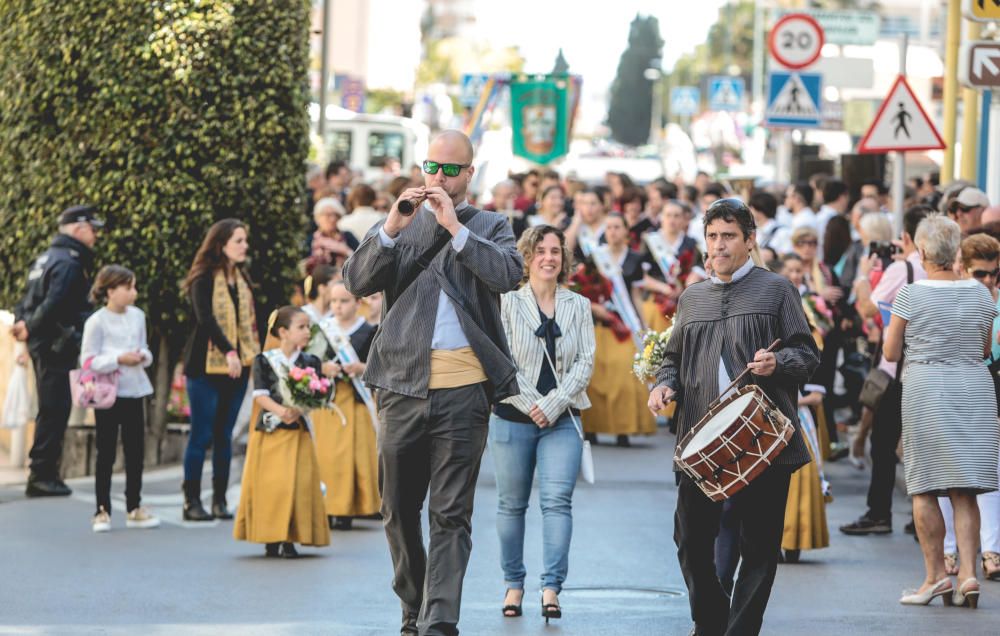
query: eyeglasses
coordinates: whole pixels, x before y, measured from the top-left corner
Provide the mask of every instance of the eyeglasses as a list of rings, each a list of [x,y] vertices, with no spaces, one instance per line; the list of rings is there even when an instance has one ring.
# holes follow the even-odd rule
[[[459,175],[462,169],[470,167],[471,164],[440,163],[428,160],[425,160],[422,165],[422,168],[425,173],[431,175],[437,174],[439,170],[443,171],[444,175],[448,177],[455,177]]]
[[[818,246],[818,240],[810,239],[800,240],[795,242],[795,246],[810,246],[814,247]]]
[[[1000,275],[1000,267],[992,270],[971,270],[970,272],[973,277],[978,280],[982,280],[988,277],[993,278],[995,281]]]

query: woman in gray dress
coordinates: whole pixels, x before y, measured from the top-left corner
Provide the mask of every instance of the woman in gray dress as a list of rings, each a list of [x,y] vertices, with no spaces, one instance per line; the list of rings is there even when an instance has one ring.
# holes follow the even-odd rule
[[[989,291],[975,280],[960,280],[952,268],[962,240],[958,224],[937,214],[922,221],[914,237],[929,278],[901,288],[894,302],[884,344],[885,359],[897,362],[905,356],[902,384],[902,420],[905,475],[908,493],[912,496],[915,522],[925,562],[926,578],[919,589],[900,598],[903,604],[925,605],[939,595],[945,603],[977,607],[979,591],[975,567],[980,521],[975,495],[999,489],[996,460],[1000,445],[996,398],[990,374],[981,360],[990,353],[992,324],[997,311]],[[945,570],[943,547],[945,525],[937,500],[938,495],[949,497],[953,506],[960,561],[957,590]]]

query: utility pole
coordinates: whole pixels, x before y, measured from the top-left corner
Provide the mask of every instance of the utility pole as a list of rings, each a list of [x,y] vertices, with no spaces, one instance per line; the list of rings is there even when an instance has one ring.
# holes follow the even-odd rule
[[[893,211],[892,218],[895,236],[899,236],[903,228],[903,210],[905,194],[906,165],[905,152],[897,151],[894,154],[893,186],[892,190],[893,202]],[[901,37],[899,47],[899,75],[906,77],[906,60],[908,44],[908,35],[904,33]]]
[[[944,124],[943,134],[945,145],[945,154],[940,176],[940,181],[943,186],[954,180],[955,170],[955,152],[958,88],[957,78],[959,49],[961,36],[961,0],[947,0],[947,27],[945,45],[944,84],[943,90]]]
[[[320,71],[319,116],[317,130],[317,134],[325,144],[326,116],[327,97],[328,89],[329,63],[328,59],[329,55],[329,23],[330,5],[332,0],[323,0],[321,21],[322,21],[321,31],[322,35],[321,44],[321,67]]]
[[[965,87],[962,92],[963,112],[961,168],[960,173],[961,179],[975,182],[977,178],[977,159],[979,106],[980,98],[979,92],[972,88]],[[966,25],[967,31],[966,41],[970,42],[979,39],[981,28],[980,22],[968,21]]]

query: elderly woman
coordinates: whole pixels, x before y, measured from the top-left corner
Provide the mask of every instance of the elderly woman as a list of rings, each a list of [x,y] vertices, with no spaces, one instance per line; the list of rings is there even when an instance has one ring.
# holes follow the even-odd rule
[[[961,241],[961,263],[964,276],[980,282],[990,291],[994,299],[998,298],[997,284],[1000,267],[1000,242],[986,234],[975,234]],[[984,578],[1000,581],[1000,491],[977,495],[977,502],[981,519],[980,546]],[[944,519],[946,530],[944,544],[946,571],[950,574],[958,574],[958,557],[952,506],[948,497],[940,497],[939,501]],[[985,362],[990,371],[996,394],[1000,392],[1000,378],[996,375],[1000,367],[1000,343],[996,340],[1000,330],[1000,316],[994,320],[991,353]]]
[[[345,261],[358,246],[358,242],[353,234],[338,230],[338,223],[345,214],[345,210],[340,201],[332,197],[325,197],[316,202],[313,213],[317,228],[312,237],[310,249],[311,255],[306,264],[307,273],[311,273],[312,269],[317,265],[322,264],[334,265],[339,270]]]
[[[491,418],[488,445],[494,461],[498,493],[497,529],[501,548],[501,564],[507,589],[502,615],[520,617],[526,572],[523,560],[525,517],[536,468],[543,523],[542,612],[545,619],[562,617],[558,597],[568,570],[568,558],[572,528],[572,497],[581,460],[583,432],[580,423],[580,410],[590,406],[586,391],[594,367],[595,337],[589,300],[565,288],[571,261],[562,231],[549,225],[526,229],[517,246],[525,262],[525,280],[520,290],[502,296],[501,317],[516,368],[520,393],[497,405]]]
[[[987,288],[976,280],[958,279],[953,267],[961,243],[961,231],[955,222],[937,215],[926,218],[918,227],[915,238],[928,278],[901,288],[895,299],[884,343],[884,358],[897,363],[906,357],[902,383],[902,434],[906,485],[913,502],[915,524],[925,562],[926,577],[919,589],[904,594],[899,602],[910,605],[925,605],[939,595],[945,603],[977,607],[979,592],[975,560],[980,521],[975,495],[998,490],[997,458],[1000,453],[1000,429],[993,383],[983,360],[991,351],[993,321],[997,315],[994,299]],[[937,496],[948,496],[953,506],[960,561],[957,590],[945,570],[944,547],[945,526]]]

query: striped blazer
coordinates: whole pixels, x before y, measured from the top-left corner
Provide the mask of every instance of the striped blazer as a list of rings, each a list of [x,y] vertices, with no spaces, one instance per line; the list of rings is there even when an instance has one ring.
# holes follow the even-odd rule
[[[586,298],[561,286],[556,289],[555,318],[563,336],[556,338],[555,372],[559,385],[544,397],[535,389],[545,356],[544,340],[535,334],[541,323],[537,303],[529,284],[524,284],[520,289],[503,295],[501,299],[501,319],[516,367],[519,394],[503,400],[527,415],[536,403],[551,423],[569,408],[586,409],[591,405],[586,393],[593,370],[595,350],[595,335],[590,303]]]

